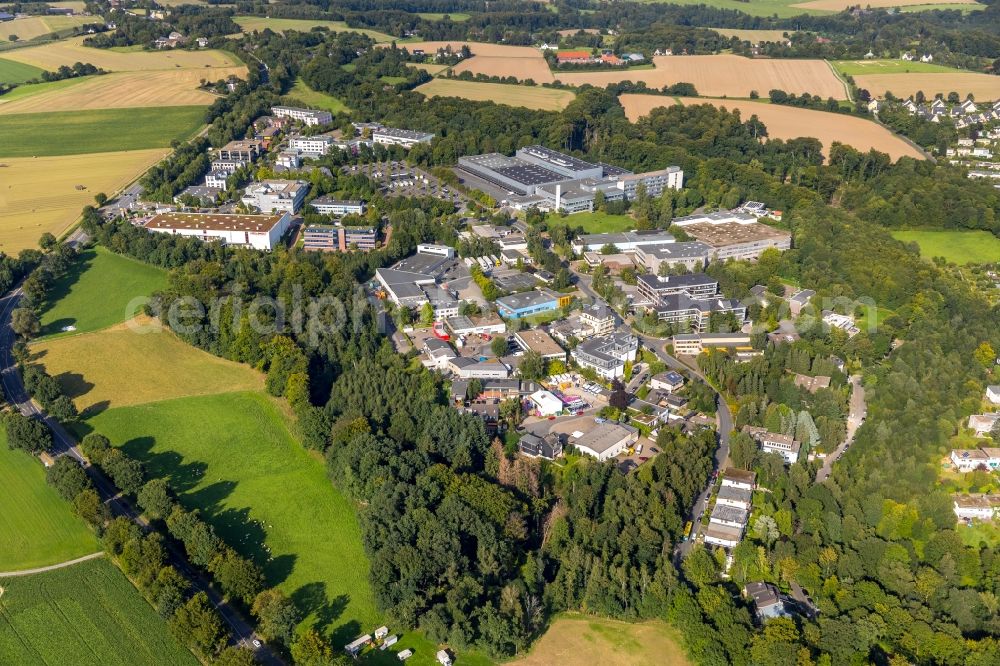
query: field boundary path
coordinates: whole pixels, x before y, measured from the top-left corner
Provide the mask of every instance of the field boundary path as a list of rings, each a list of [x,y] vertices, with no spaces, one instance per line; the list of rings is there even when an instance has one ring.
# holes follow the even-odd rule
[[[847,98],[847,101],[853,104],[854,102],[853,96],[851,92],[851,88],[845,77],[839,72],[829,60],[824,59],[824,61],[830,69],[834,75],[844,86]]]
[[[0,579],[7,578],[27,576],[46,572],[71,566],[104,556],[104,551],[99,551],[85,556],[51,565],[18,571],[0,572]]]
[[[867,408],[865,397],[865,390],[862,384],[860,375],[852,375],[850,379],[852,386],[849,413],[847,420],[847,431],[843,442],[829,455],[825,458],[822,467],[817,471],[816,482],[820,483],[826,480],[832,472],[833,465],[843,454],[853,441],[857,430],[864,421],[866,416]]]
[[[11,313],[19,305],[23,290],[19,286],[0,298],[0,380],[8,402],[26,416],[37,419],[49,427],[53,435],[53,445],[51,452],[53,456],[68,455],[83,465],[101,498],[114,514],[126,517],[146,532],[153,531],[151,525],[98,469],[88,464],[72,436],[57,420],[43,412],[26,391],[12,352],[17,337],[11,326]],[[255,632],[253,627],[211,584],[207,577],[190,566],[184,553],[173,539],[167,538],[164,543],[170,563],[179,573],[190,581],[193,590],[204,592],[232,631],[236,644],[254,651],[257,662],[266,666],[281,666],[284,662]]]

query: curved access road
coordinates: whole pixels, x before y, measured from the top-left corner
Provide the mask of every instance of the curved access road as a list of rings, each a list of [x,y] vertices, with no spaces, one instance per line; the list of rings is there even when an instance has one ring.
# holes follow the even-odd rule
[[[11,315],[23,296],[20,286],[0,299],[0,380],[6,400],[23,414],[41,421],[49,427],[53,436],[53,445],[50,452],[53,456],[68,455],[83,465],[101,498],[114,514],[126,517],[146,532],[153,529],[141,514],[97,468],[88,464],[72,435],[55,419],[46,414],[31,398],[25,389],[13,353],[13,348],[17,338],[11,326]],[[192,589],[205,592],[209,599],[229,626],[238,645],[254,650],[257,662],[267,665],[282,665],[283,661],[255,633],[252,625],[212,587],[208,578],[190,566],[182,549],[173,539],[167,538],[164,542],[170,564],[191,583]]]
[[[729,438],[734,429],[731,411],[724,397],[713,387],[696,367],[687,364],[666,352],[667,341],[637,333],[635,333],[645,347],[652,351],[669,367],[676,370],[682,370],[709,386],[716,393],[717,425],[719,444],[715,454],[714,469],[721,471],[729,455]],[[714,481],[709,479],[705,489],[700,493],[691,510],[689,517],[693,524],[691,533],[687,541],[678,546],[678,555],[682,558],[686,556],[694,544],[701,528],[700,517],[706,509]]]
[[[85,556],[55,564],[46,566],[23,570],[6,572],[0,572],[0,579],[5,578],[27,576],[42,573],[67,567],[82,563],[105,555],[103,551],[99,551]]]
[[[853,374],[850,378],[852,389],[845,439],[833,452],[824,459],[823,464],[817,472],[816,482],[821,483],[827,479],[832,472],[833,465],[844,453],[853,441],[857,430],[866,418],[867,407],[865,397],[865,390],[861,382],[862,376]]]

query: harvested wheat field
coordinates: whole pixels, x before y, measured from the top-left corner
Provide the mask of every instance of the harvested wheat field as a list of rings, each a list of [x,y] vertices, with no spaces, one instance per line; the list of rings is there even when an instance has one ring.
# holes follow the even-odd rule
[[[0,252],[15,253],[22,249],[36,247],[39,238],[45,231],[59,235],[78,218],[84,205],[92,204],[94,195],[100,192],[111,194],[128,184],[168,153],[168,149],[159,148],[144,150],[31,158],[0,158]]]
[[[156,321],[140,317],[129,322],[100,331],[60,338],[34,344],[30,347],[33,362],[44,366],[47,373],[56,378],[81,412],[96,407],[106,409],[182,397],[263,389],[263,375],[248,366],[219,358],[185,343]]]
[[[429,97],[455,97],[475,101],[492,101],[496,103],[539,110],[556,111],[564,109],[576,96],[569,91],[543,87],[472,82],[450,79],[438,78],[415,89]]]
[[[198,89],[201,80],[217,81],[231,75],[246,76],[246,70],[242,67],[225,68],[180,69],[151,72],[123,72],[88,78],[75,85],[67,87],[49,87],[45,84],[38,84],[39,92],[7,102],[0,96],[0,115],[5,114],[93,109],[209,105],[219,98],[211,93]]]
[[[55,70],[62,65],[72,66],[76,62],[90,63],[105,70],[116,72],[162,70],[188,68],[226,68],[241,67],[241,63],[233,55],[217,50],[200,50],[194,51],[180,50],[120,52],[86,47],[82,44],[83,36],[44,45],[4,52],[5,59],[21,62],[48,70]]]
[[[453,70],[457,73],[468,71],[474,74],[480,73],[489,76],[507,77],[512,76],[522,80],[531,79],[537,83],[545,83],[554,81],[552,73],[540,50],[532,47],[527,47],[460,41],[434,41],[409,43],[400,45],[411,52],[415,49],[422,49],[429,55],[450,44],[453,51],[459,51],[463,45],[468,45],[473,57],[455,66]]]
[[[94,17],[74,16],[31,16],[0,23],[0,42],[9,41],[9,35],[16,35],[19,41],[26,41],[44,35],[94,22]]]
[[[657,89],[680,82],[692,83],[700,95],[712,97],[749,97],[752,90],[765,97],[771,89],[779,89],[789,93],[819,95],[823,98],[846,99],[846,89],[824,60],[790,60],[754,59],[725,54],[723,55],[675,56],[654,57],[655,69],[628,71],[573,73],[559,74],[558,79],[564,83],[575,86],[587,84],[603,87],[621,81],[645,81],[648,87]]]
[[[964,73],[918,73],[858,75],[854,77],[857,87],[866,89],[875,97],[883,97],[886,91],[890,91],[898,97],[907,97],[923,90],[926,97],[930,98],[939,93],[958,92],[963,99],[970,93],[978,100],[1000,100],[1000,76],[970,72]]]
[[[434,76],[450,68],[448,65],[432,63],[408,63],[408,66],[425,71]]]
[[[881,7],[900,7],[931,4],[939,5],[944,4],[969,5],[977,4],[975,0],[865,0],[864,5],[874,8]],[[838,12],[859,5],[858,0],[810,0],[812,1],[793,4],[792,7],[808,10],[831,11]]]
[[[679,102],[687,106],[708,103],[734,111],[738,110],[745,121],[755,114],[766,126],[770,138],[789,139],[801,137],[813,137],[819,139],[827,150],[833,141],[850,145],[863,152],[872,148],[890,155],[894,160],[906,156],[922,159],[923,155],[916,149],[883,127],[871,121],[853,116],[743,100],[673,97],[627,94],[619,97],[628,118],[633,122],[649,113],[652,109],[673,104]]]
[[[711,28],[711,30],[729,38],[735,37],[743,41],[748,41],[753,43],[762,42],[782,42],[787,41],[786,33],[790,34],[794,31],[762,29],[739,29]]]

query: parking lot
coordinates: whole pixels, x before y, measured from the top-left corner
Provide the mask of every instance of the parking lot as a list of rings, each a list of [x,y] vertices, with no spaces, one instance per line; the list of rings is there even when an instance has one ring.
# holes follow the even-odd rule
[[[461,193],[449,187],[431,174],[419,168],[412,167],[401,161],[384,161],[343,167],[346,173],[361,173],[377,183],[381,191],[388,196],[421,197],[430,196],[454,203],[460,210],[467,200]]]

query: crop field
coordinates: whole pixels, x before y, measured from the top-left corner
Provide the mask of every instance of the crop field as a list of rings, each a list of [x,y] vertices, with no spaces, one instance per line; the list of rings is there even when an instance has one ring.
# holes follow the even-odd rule
[[[42,76],[43,70],[26,64],[0,58],[0,82],[18,84]],[[1,96],[0,99],[5,99]]]
[[[554,111],[562,110],[575,98],[575,94],[570,91],[534,86],[526,86],[473,82],[451,79],[437,78],[415,89],[429,97],[455,97],[476,101],[492,101],[496,103],[541,110]]]
[[[349,111],[348,107],[339,99],[335,97],[322,92],[316,91],[311,88],[299,77],[292,89],[288,92],[287,96],[291,98],[299,101],[309,107],[327,110],[334,114]]]
[[[891,236],[905,243],[916,242],[920,248],[921,255],[928,258],[940,257],[960,265],[971,263],[978,264],[1000,262],[1000,239],[987,231],[959,231],[936,231],[908,230],[906,231],[893,231]]]
[[[858,4],[849,0],[812,0],[795,4],[791,7],[799,9],[840,12]],[[926,0],[868,0],[865,5],[873,8],[884,7],[899,7],[924,5],[931,4]],[[934,5],[976,5],[975,0],[945,0],[939,3],[935,0]]]
[[[786,34],[790,34],[793,31],[783,30],[757,29],[740,29],[710,28],[714,31],[728,38],[736,37],[742,41],[757,42],[781,42],[787,40]]]
[[[633,122],[656,108],[678,102],[687,105],[703,104],[708,103],[731,110],[739,110],[744,121],[755,115],[766,125],[769,138],[788,139],[800,137],[816,137],[828,148],[834,140],[850,145],[861,151],[866,151],[872,148],[889,154],[894,160],[906,156],[922,159],[922,155],[917,150],[885,128],[871,121],[859,117],[744,100],[697,98],[678,98],[648,95],[627,94],[620,97],[628,118]]]
[[[841,74],[853,76],[877,74],[941,73],[961,74],[965,71],[933,63],[925,63],[918,61],[911,61],[880,59],[868,60],[854,61],[850,60],[834,61],[829,61]]]
[[[245,32],[262,31],[267,28],[275,32],[282,32],[286,30],[294,30],[306,33],[315,27],[324,27],[333,32],[356,32],[364,34],[379,42],[403,41],[388,34],[373,30],[349,27],[345,22],[337,21],[311,20],[261,17],[255,16],[238,16],[233,19]]]
[[[574,613],[567,613],[557,618],[525,657],[509,662],[509,666],[547,666],[551,664],[566,666],[587,666],[591,664],[601,664],[605,666],[657,666],[663,664],[675,666],[691,666],[681,647],[679,633],[669,625],[661,621],[651,621],[635,624]]]
[[[453,68],[455,72],[469,71],[474,74],[479,73],[490,76],[513,76],[521,80],[531,79],[538,83],[548,83],[554,80],[552,73],[540,50],[532,47],[514,46],[464,41],[431,41],[404,44],[408,50],[422,49],[427,53],[432,54],[441,48],[450,44],[453,50],[458,51],[464,45],[468,45],[474,57],[460,63]]]
[[[67,275],[54,283],[50,290],[50,300],[43,305],[40,319],[43,337],[59,335],[62,328],[69,325],[75,326],[77,334],[99,330],[127,320],[135,315],[135,309],[126,311],[134,299],[147,296],[167,286],[167,273],[160,268],[113,253],[102,247],[83,251]]]
[[[184,140],[193,135],[204,122],[205,109],[200,106],[180,106],[167,108],[97,109],[78,112],[69,111],[0,115],[0,136],[6,137],[0,145],[0,157],[32,157],[140,150],[154,148],[168,148],[173,140]]]
[[[1000,76],[969,72],[954,73],[875,74],[854,76],[857,87],[867,89],[875,97],[883,97],[886,91],[890,91],[898,97],[907,97],[922,90],[929,99],[939,93],[946,94],[955,91],[964,99],[969,93],[973,94],[976,100],[1000,100]]]
[[[47,87],[54,84],[46,83],[28,87],[37,89],[9,101],[6,96],[0,97],[0,114],[11,114],[41,112],[119,108],[211,105],[219,96],[198,89],[201,80],[217,81],[231,75],[245,76],[245,67],[224,68],[181,69],[149,72],[125,72],[68,80],[76,85]]]
[[[22,451],[8,449],[5,433],[0,428],[0,492],[0,571],[16,571],[51,565],[86,555],[100,550],[96,537],[82,520],[73,515],[70,504],[64,500],[46,483],[44,468],[38,459]],[[3,659],[2,643],[0,639],[0,663],[14,663]],[[0,596],[0,618],[5,599]]]
[[[189,651],[174,639],[166,624],[120,571],[110,562],[101,558],[65,568],[25,577],[0,579],[0,664],[100,664],[110,666],[126,666],[132,664],[195,666],[199,663]]]
[[[632,72],[628,71],[595,72],[558,74],[557,78],[564,83],[571,85],[589,84],[603,86],[622,81],[645,81],[649,87],[658,89],[678,82],[692,82],[700,95],[712,97],[749,97],[752,90],[765,97],[772,88],[796,94],[808,93],[826,98],[846,99],[846,89],[823,60],[805,60],[752,59],[734,55],[678,56],[654,57],[655,68]]]
[[[433,63],[408,63],[408,66],[425,71],[434,76],[450,68],[449,65]]]
[[[212,49],[200,50],[134,51],[124,52],[85,47],[82,43],[83,36],[52,43],[5,52],[3,57],[52,71],[63,65],[71,66],[77,62],[89,63],[112,72],[167,70],[182,68],[193,68],[197,69],[239,67],[243,65],[230,53]]]
[[[59,381],[65,394],[71,396],[80,412],[88,414],[100,410],[183,397],[263,389],[263,375],[248,366],[218,358],[185,343],[156,321],[140,318],[102,331],[39,342],[31,346],[32,362],[44,366],[47,372]]]
[[[257,392],[243,392],[177,399],[107,410],[87,420],[89,425],[144,462],[152,477],[167,477],[186,506],[200,509],[228,543],[263,567],[269,584],[279,585],[308,612],[315,613],[323,628],[341,629],[338,639],[357,634],[362,627],[371,628],[378,619],[367,577],[368,566],[353,505],[330,484],[321,461],[311,456],[292,437],[276,402]],[[344,625],[348,618],[361,623]]]
[[[55,32],[95,22],[94,17],[84,16],[29,16],[2,23],[0,27],[0,42],[10,41],[9,36],[13,34],[17,36],[19,41],[26,41]]]
[[[110,194],[125,186],[162,158],[169,150],[161,149],[76,155],[52,157],[0,159],[0,251],[11,253],[30,247],[37,247],[38,238],[46,231],[59,235],[77,219],[83,206],[93,202],[94,195],[100,192]]]

